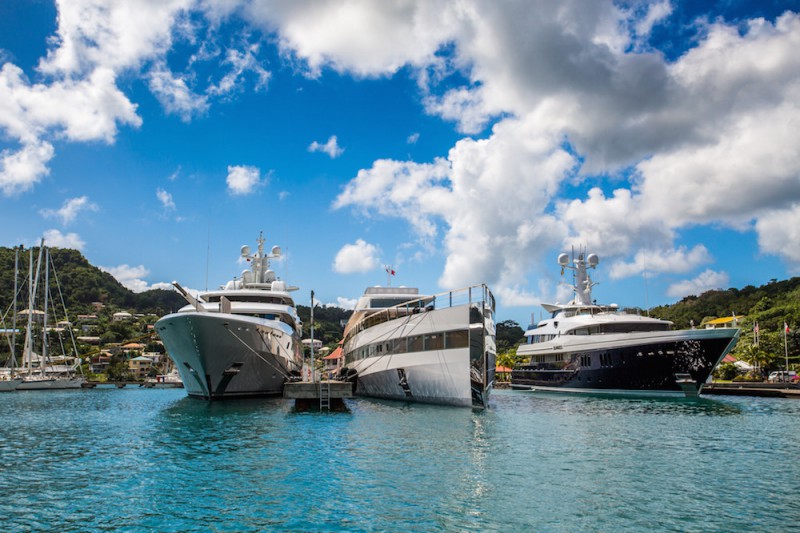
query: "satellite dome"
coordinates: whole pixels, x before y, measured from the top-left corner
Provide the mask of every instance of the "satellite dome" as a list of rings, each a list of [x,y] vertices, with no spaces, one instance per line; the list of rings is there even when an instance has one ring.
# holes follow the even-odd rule
[[[599,265],[599,258],[596,254],[592,253],[587,256],[587,262],[590,267],[595,267],[598,263]]]
[[[563,267],[567,266],[569,263],[569,258],[568,254],[564,253],[563,253],[558,256],[558,263]]]
[[[241,248],[241,255],[242,257],[246,257],[250,255],[250,247],[247,245],[243,245]]]

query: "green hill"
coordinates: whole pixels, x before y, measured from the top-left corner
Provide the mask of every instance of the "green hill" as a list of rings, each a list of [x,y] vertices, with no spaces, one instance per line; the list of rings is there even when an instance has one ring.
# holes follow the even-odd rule
[[[85,314],[93,311],[93,302],[99,302],[111,308],[145,314],[163,315],[185,305],[183,298],[173,291],[157,290],[135,293],[121,285],[112,275],[93,266],[78,251],[70,249],[48,248],[56,274],[51,276],[51,287],[55,289],[57,280],[70,315]],[[14,248],[0,247],[0,303],[4,312],[10,308],[13,300],[14,274]],[[20,309],[27,307],[29,254],[27,249],[20,254],[19,274],[18,283],[20,288],[19,301]],[[36,246],[33,250],[34,270],[39,250]]]
[[[706,292],[699,296],[689,296],[672,305],[656,307],[650,310],[652,316],[673,321],[678,328],[690,327],[692,323],[699,325],[706,319],[736,315],[752,325],[756,320],[761,328],[781,329],[785,321],[789,326],[800,325],[800,278],[795,277],[785,281],[774,280],[761,287],[748,286],[741,289],[714,290]]]
[[[75,320],[78,315],[98,313],[96,303],[103,303],[102,316],[121,310],[140,315],[150,315],[150,320],[177,310],[187,303],[177,292],[170,290],[152,290],[140,293],[134,293],[119,283],[112,275],[93,266],[78,251],[70,249],[49,248],[59,285],[71,319]],[[325,345],[335,346],[340,339],[343,329],[342,323],[347,320],[352,312],[336,307],[319,307],[315,307],[315,338],[322,340]],[[0,304],[3,316],[11,309],[13,300],[14,274],[14,248],[0,247]],[[18,310],[27,307],[28,290],[27,285],[29,253],[26,249],[20,256],[18,283],[19,287]],[[310,307],[299,305],[298,314],[303,322],[304,337],[310,336]],[[33,251],[34,270],[39,250],[37,246]],[[100,334],[106,333],[101,320]],[[55,276],[51,280],[51,286],[55,287]],[[122,338],[124,334],[115,336]]]

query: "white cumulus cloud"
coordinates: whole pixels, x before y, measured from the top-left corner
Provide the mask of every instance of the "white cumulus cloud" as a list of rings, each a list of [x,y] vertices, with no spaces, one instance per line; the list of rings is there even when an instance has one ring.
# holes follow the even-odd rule
[[[686,280],[670,285],[667,290],[667,295],[673,297],[679,298],[691,295],[699,295],[709,290],[718,289],[727,289],[729,282],[729,275],[725,272],[718,272],[708,269],[699,274],[695,279]]]
[[[610,271],[611,280],[646,274],[663,273],[676,273],[683,274],[693,271],[700,266],[712,262],[712,256],[704,245],[697,245],[689,250],[684,245],[672,250],[641,250],[636,253],[633,261],[628,263],[621,261],[612,264]]]
[[[67,225],[75,220],[81,211],[98,211],[99,207],[95,204],[91,202],[87,196],[82,196],[66,200],[60,209],[55,210],[51,209],[44,209],[39,212],[46,218],[56,218],[60,219],[63,225]]]
[[[265,183],[261,178],[260,171],[257,167],[251,166],[228,166],[228,173],[226,182],[229,194],[236,196],[242,196],[250,194]]]
[[[379,258],[380,251],[377,246],[366,242],[362,239],[357,239],[355,243],[344,245],[336,254],[333,264],[333,270],[338,273],[344,274],[361,273],[367,272],[376,268],[380,265]]]
[[[63,233],[56,229],[51,229],[44,232],[43,236],[45,243],[45,245],[53,247],[73,249],[80,251],[84,250],[85,243],[78,234],[73,232],[67,233]]]
[[[159,282],[151,285],[143,279],[149,275],[150,271],[142,265],[134,266],[126,264],[111,267],[99,266],[98,268],[110,274],[124,286],[134,292],[138,293],[153,289],[171,289],[170,283]]]
[[[164,209],[170,211],[175,210],[176,206],[173,199],[172,194],[161,188],[157,188],[156,192],[156,196],[159,201]]]
[[[326,154],[333,159],[339,157],[345,150],[338,145],[337,136],[333,135],[324,144],[314,141],[309,145],[308,150],[310,152],[321,152]]]

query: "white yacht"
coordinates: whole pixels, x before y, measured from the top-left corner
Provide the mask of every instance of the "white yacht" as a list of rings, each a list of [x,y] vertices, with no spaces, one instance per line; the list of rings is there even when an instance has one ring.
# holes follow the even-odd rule
[[[389,399],[482,408],[487,407],[494,380],[496,352],[495,341],[494,298],[485,284],[432,296],[421,296],[416,288],[392,287],[370,287],[359,300],[344,332],[344,367],[340,375],[355,383],[355,394],[365,396]]]
[[[620,310],[617,305],[599,305],[593,302],[590,292],[594,284],[587,271],[596,267],[600,259],[594,254],[579,253],[571,262],[568,254],[560,254],[559,261],[560,267],[574,271],[574,300],[567,304],[542,304],[550,316],[525,332],[527,343],[517,348],[517,355],[524,356],[526,362],[515,366],[511,375],[511,388],[532,390],[654,396],[697,396],[716,366],[735,345],[739,337],[739,328],[696,329],[672,330],[672,322],[643,316],[636,312]]]
[[[282,394],[284,382],[300,377],[303,361],[301,338],[301,324],[290,292],[298,289],[276,278],[275,273],[269,268],[270,260],[280,256],[280,247],[274,246],[269,254],[264,253],[264,235],[259,235],[257,252],[251,255],[249,246],[242,246],[241,256],[250,263],[250,269],[218,290],[205,292],[194,297],[176,282],[172,283],[190,303],[177,312],[163,317],[155,323],[155,327],[178,371],[185,389],[190,396],[209,400]]]

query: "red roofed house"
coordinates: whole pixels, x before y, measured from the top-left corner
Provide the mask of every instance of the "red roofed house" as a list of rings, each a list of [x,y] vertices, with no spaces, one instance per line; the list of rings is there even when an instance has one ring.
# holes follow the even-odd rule
[[[344,361],[341,341],[336,349],[329,355],[323,358],[324,364],[324,372],[330,375],[337,373],[342,368]]]

